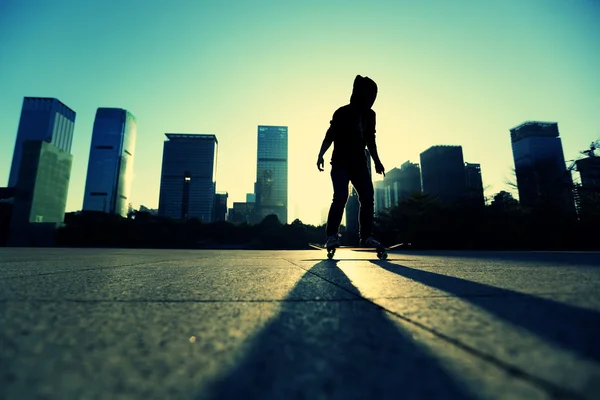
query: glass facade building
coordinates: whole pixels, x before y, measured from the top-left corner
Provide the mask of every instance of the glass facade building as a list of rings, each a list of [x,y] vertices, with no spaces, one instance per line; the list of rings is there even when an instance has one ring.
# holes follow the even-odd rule
[[[433,146],[420,154],[420,160],[422,184],[423,192],[436,197],[446,203],[455,203],[460,201],[465,197],[466,189],[465,169],[462,148],[461,146]]]
[[[528,121],[514,128],[510,129],[513,155],[520,203],[524,206],[538,209],[542,208],[559,212],[570,213],[575,213],[573,193],[573,183],[571,173],[567,169],[557,123],[549,122]]]
[[[387,172],[383,180],[375,186],[376,194],[376,212],[380,211],[383,209],[395,206],[403,199],[415,193],[421,193],[421,174],[419,164],[413,163],[407,161],[398,168],[394,168]]]
[[[136,120],[130,112],[119,108],[98,108],[95,119],[91,144],[83,206],[83,210],[90,211],[99,211],[112,214],[116,214],[126,217],[128,210],[128,206],[131,200],[131,188],[133,177],[133,167],[137,129]]]
[[[71,149],[76,113],[57,99],[52,98],[24,97],[19,125],[13,155],[8,185],[10,187],[16,187],[19,173],[22,156],[22,150],[24,142],[28,140],[44,141],[50,143],[57,148],[67,153],[71,153]]]
[[[284,126],[258,126],[257,165],[257,178],[255,187],[256,201],[255,207],[256,217],[256,222],[260,222],[265,216],[273,214],[277,215],[282,224],[287,223],[288,201],[288,128]]]
[[[20,168],[15,193],[13,215],[11,221],[11,235],[10,244],[19,246],[52,244],[55,227],[64,221],[65,212],[72,161],[72,156],[67,152],[47,142],[39,141],[23,141]]]
[[[215,199],[216,179],[216,170],[218,150],[218,144],[216,136],[211,134],[166,134],[168,139],[164,144],[159,201],[159,216],[181,219],[197,218],[204,222],[211,222],[213,214],[213,204]]]
[[[600,218],[600,157],[596,156],[590,156],[590,157],[578,160],[577,160],[576,164],[580,175],[581,185],[577,188],[579,197],[579,209],[580,215],[584,218],[594,215]]]

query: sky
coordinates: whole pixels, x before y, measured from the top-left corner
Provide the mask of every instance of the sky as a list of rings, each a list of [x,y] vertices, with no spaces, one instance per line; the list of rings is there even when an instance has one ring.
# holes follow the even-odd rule
[[[315,167],[319,149],[334,110],[349,102],[354,77],[358,74],[375,79],[380,90],[373,108],[377,114],[377,142],[382,163],[388,171],[406,161],[419,162],[419,154],[434,144],[462,145],[465,162],[480,163],[487,196],[509,188],[513,166],[509,129],[529,120],[558,122],[566,160],[576,159],[600,134],[600,0],[456,0],[296,1],[220,0],[216,1],[92,0],[0,0],[0,185],[6,185],[24,96],[58,98],[77,113],[72,151],[74,157],[66,211],[81,210],[94,117],[97,107],[124,107],[136,117],[138,128],[132,194],[132,205],[157,209],[164,133],[191,133],[216,134],[219,144],[216,191],[229,193],[229,204],[244,200],[256,179],[257,125],[283,125],[289,128],[288,221],[298,218],[306,223],[320,224],[322,211],[330,205],[332,193],[328,162],[324,173]]]

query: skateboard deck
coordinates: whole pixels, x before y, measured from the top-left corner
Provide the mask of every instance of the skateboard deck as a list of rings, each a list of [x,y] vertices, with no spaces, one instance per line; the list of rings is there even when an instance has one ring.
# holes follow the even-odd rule
[[[376,251],[378,259],[387,259],[388,255],[387,251],[395,249],[405,245],[402,243],[387,247],[375,248],[362,247],[350,246],[340,246],[328,249],[324,246],[320,244],[315,244],[309,243],[309,246],[316,249],[327,250],[327,258],[332,259],[335,254],[336,249],[341,249],[357,251]]]

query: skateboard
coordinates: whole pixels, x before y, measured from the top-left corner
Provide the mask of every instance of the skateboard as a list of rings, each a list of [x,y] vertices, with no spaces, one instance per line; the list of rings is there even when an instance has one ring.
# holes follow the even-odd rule
[[[405,245],[402,243],[398,244],[388,247],[370,248],[366,247],[344,246],[340,246],[329,249],[322,245],[309,243],[309,246],[316,249],[327,250],[327,258],[332,259],[335,254],[337,248],[342,249],[360,251],[376,251],[377,257],[384,260],[387,259],[388,255],[387,251],[395,249]]]

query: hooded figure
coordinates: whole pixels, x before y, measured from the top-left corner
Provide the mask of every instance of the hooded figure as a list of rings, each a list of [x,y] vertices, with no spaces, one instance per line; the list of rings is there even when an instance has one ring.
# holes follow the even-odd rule
[[[350,103],[337,109],[334,114],[322,144],[318,157],[317,166],[320,171],[324,170],[324,155],[331,145],[334,144],[331,162],[332,167],[331,176],[334,192],[333,200],[328,214],[326,247],[329,249],[339,247],[339,227],[348,197],[348,184],[351,182],[357,192],[360,204],[359,221],[360,246],[382,248],[381,244],[372,238],[372,227],[374,204],[374,193],[364,148],[368,149],[374,162],[376,173],[385,175],[385,170],[379,158],[375,138],[375,127],[376,123],[375,112],[371,109],[377,96],[377,85],[372,79],[357,75],[354,81]]]
[[[357,75],[354,81],[353,87],[353,91],[350,100],[350,104],[357,106],[361,108],[371,108],[375,101],[377,94],[377,86],[375,82],[370,78]]]

